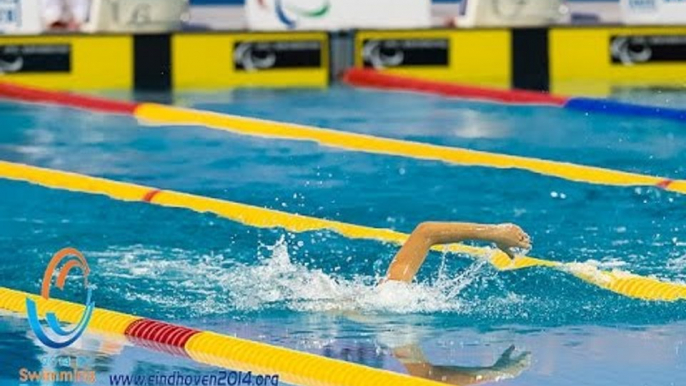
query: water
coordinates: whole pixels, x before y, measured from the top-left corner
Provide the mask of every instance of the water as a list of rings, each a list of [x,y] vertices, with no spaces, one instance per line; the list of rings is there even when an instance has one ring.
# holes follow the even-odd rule
[[[0,286],[37,293],[47,261],[59,249],[70,245],[82,250],[91,264],[96,303],[100,307],[244,337],[401,372],[427,370],[403,366],[398,357],[432,362],[454,385],[499,379],[503,385],[684,384],[682,347],[686,308],[683,303],[651,303],[628,299],[584,283],[566,273],[540,268],[504,273],[464,256],[431,254],[414,285],[376,288],[398,247],[371,241],[352,241],[326,231],[291,235],[279,229],[258,230],[210,215],[47,189],[23,183],[0,180],[3,198],[0,204]],[[329,149],[310,143],[248,137],[196,127],[145,127],[128,117],[99,115],[74,110],[1,102],[0,107],[0,159],[210,196],[301,214],[409,232],[419,221],[442,220],[521,224],[534,238],[533,256],[567,262],[584,262],[608,269],[618,269],[679,282],[686,280],[685,197],[653,188],[621,188],[580,184],[521,171],[471,167]],[[544,107],[510,107],[423,96],[335,88],[328,90],[241,91],[222,93],[184,93],[175,95],[175,104],[211,110],[446,145],[580,163],[675,178],[684,177],[686,133],[680,124],[662,121],[584,114]],[[216,371],[184,359],[114,342],[112,338],[89,335],[73,354],[90,358],[97,364],[99,383],[112,374],[148,374],[155,371]],[[0,379],[13,385],[19,367],[38,368],[46,350],[36,342],[23,319],[0,315]],[[658,93],[621,93],[628,100],[660,101]],[[71,299],[82,299],[75,289],[68,290]]]

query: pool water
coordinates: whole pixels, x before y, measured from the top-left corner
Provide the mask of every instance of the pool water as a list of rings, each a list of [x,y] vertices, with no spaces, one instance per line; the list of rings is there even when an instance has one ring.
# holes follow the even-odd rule
[[[686,303],[638,302],[592,286],[564,273],[542,267],[503,273],[463,255],[432,253],[413,285],[382,292],[376,287],[398,247],[371,241],[350,240],[329,232],[288,233],[280,229],[255,229],[212,215],[48,189],[24,183],[0,180],[0,286],[37,293],[46,264],[54,252],[68,245],[80,249],[90,262],[96,306],[256,340],[406,373],[419,374],[429,366],[403,365],[402,361],[430,363],[445,381],[458,385],[499,380],[501,385],[680,385],[686,382],[682,346],[686,323]],[[523,171],[449,165],[444,163],[337,150],[305,142],[250,137],[198,127],[156,127],[140,125],[132,118],[53,107],[0,102],[0,159],[215,197],[294,213],[408,232],[420,221],[516,222],[531,234],[535,243],[531,256],[566,262],[584,262],[606,269],[617,269],[679,282],[686,281],[686,197],[654,188],[622,188],[576,183]],[[179,93],[173,96],[175,105],[452,146],[577,163],[674,178],[686,175],[686,131],[681,124],[666,121],[586,114],[547,107],[504,106],[421,95],[357,90],[342,87],[325,90],[247,90],[219,93]],[[180,371],[201,372],[217,370],[184,359],[119,342],[112,338],[89,334],[68,352],[93,359],[100,383],[106,384],[108,375]],[[0,314],[0,382],[16,385],[19,367],[39,369],[41,358],[51,355],[31,334],[25,319]],[[622,93],[631,101],[661,101],[659,92]],[[71,299],[82,299],[74,288]]]

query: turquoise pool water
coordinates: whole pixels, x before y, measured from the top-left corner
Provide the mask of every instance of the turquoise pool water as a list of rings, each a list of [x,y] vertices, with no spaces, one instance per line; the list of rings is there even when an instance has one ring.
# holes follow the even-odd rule
[[[371,241],[352,241],[325,231],[292,235],[280,230],[258,230],[210,215],[48,189],[0,179],[0,286],[36,293],[50,255],[67,245],[83,250],[91,266],[97,306],[249,338],[402,372],[410,371],[397,360],[404,356],[422,357],[448,374],[454,385],[499,379],[501,385],[680,385],[686,383],[682,345],[686,324],[686,303],[651,303],[628,299],[584,283],[564,273],[541,268],[502,273],[464,256],[432,254],[412,287],[380,295],[374,286],[398,248]],[[143,127],[130,117],[101,115],[61,108],[0,102],[0,159],[177,190],[345,222],[409,231],[422,220],[520,223],[534,238],[532,255],[550,260],[584,262],[607,269],[618,269],[680,282],[686,280],[686,198],[653,188],[621,188],[580,184],[521,171],[447,165],[442,163],[334,150],[311,143],[248,137],[196,127]],[[686,175],[686,132],[683,125],[664,121],[585,114],[545,107],[515,107],[444,99],[430,96],[334,88],[329,90],[243,91],[220,93],[181,93],[173,96],[176,105],[460,147],[579,163],[676,178]],[[216,370],[182,359],[90,334],[68,353],[92,359],[101,385],[113,374],[149,374],[156,371],[206,372]],[[16,385],[19,367],[40,368],[40,359],[51,355],[33,337],[23,319],[0,314],[0,381]],[[661,101],[659,93],[631,94],[627,99]],[[513,345],[514,352],[497,361]]]

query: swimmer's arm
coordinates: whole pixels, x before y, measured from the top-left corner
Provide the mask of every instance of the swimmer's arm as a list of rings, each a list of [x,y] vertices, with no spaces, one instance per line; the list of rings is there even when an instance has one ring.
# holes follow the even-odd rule
[[[474,240],[494,243],[512,258],[514,258],[513,248],[530,248],[530,238],[522,229],[515,225],[511,224],[492,225],[469,223],[456,223],[424,222],[417,226],[390,264],[386,280],[391,280],[408,282],[412,280],[424,262],[431,247],[435,245],[457,243],[467,240]]]
[[[515,349],[514,345],[509,347],[501,356],[499,360],[491,366],[481,367],[470,367],[434,365],[427,360],[418,344],[411,345],[395,348],[393,354],[405,367],[410,375],[454,385],[464,386],[516,377],[529,367],[531,363],[531,356],[530,352],[524,352],[516,356],[512,356]]]

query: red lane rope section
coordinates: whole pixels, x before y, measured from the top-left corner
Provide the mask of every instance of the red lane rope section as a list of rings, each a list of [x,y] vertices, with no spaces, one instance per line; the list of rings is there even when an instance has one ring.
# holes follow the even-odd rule
[[[551,105],[563,107],[569,98],[538,92],[519,90],[503,90],[462,85],[453,83],[419,79],[407,76],[392,75],[368,69],[355,68],[347,71],[343,77],[343,81],[354,86],[396,90],[412,91],[435,94],[444,96],[482,100],[513,104],[538,104]]]
[[[167,345],[160,343],[137,338],[133,338],[129,337],[129,341],[135,345],[141,347],[159,352],[176,356],[184,357],[188,358],[189,356],[185,349],[181,347]]]
[[[154,189],[147,192],[142,199],[145,202],[151,202],[154,197],[162,191],[158,189]]]
[[[125,330],[125,335],[133,340],[137,342],[144,341],[150,342],[150,346],[154,347],[153,342],[163,347],[167,346],[171,347],[184,348],[189,339],[194,335],[200,333],[201,331],[181,326],[170,324],[149,319],[142,319],[134,322]]]
[[[119,101],[111,100],[97,97],[73,94],[65,92],[44,90],[36,88],[4,82],[0,82],[0,97],[17,100],[36,103],[45,103],[94,111],[131,115],[134,113],[139,104],[131,102]]]
[[[675,181],[671,179],[666,179],[661,181],[660,181],[656,186],[663,189],[666,189]]]

